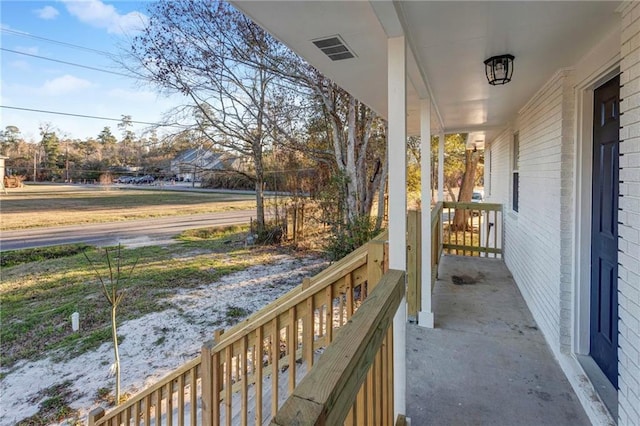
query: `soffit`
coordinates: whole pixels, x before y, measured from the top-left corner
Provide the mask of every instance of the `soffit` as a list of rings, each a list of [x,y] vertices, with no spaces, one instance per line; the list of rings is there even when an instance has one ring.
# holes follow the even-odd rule
[[[403,30],[409,42],[409,61],[415,61],[414,67],[408,66],[410,81],[407,94],[408,129],[411,134],[419,132],[419,101],[426,87],[430,91],[435,107],[432,111],[432,129],[438,129],[440,119],[445,131],[473,131],[489,140],[512,120],[517,112],[558,69],[572,66],[594,45],[620,23],[620,17],[615,11],[620,2],[474,1],[416,1],[394,2],[340,1],[234,1],[236,6],[326,75],[384,117],[387,113],[387,64],[386,57],[387,35],[396,36]],[[509,52],[515,56],[513,81],[505,86],[489,86],[484,75],[484,58]],[[357,57],[341,61],[332,61],[313,44],[312,40],[336,34],[340,35]]]

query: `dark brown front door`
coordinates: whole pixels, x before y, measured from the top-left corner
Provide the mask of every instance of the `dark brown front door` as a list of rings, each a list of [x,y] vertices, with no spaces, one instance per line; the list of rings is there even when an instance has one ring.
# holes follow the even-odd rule
[[[591,275],[591,297],[590,354],[614,386],[618,388],[618,360],[617,356],[618,336],[618,310],[617,289],[618,267],[618,230],[619,158],[619,77],[615,77],[594,92],[593,165],[592,212]]]

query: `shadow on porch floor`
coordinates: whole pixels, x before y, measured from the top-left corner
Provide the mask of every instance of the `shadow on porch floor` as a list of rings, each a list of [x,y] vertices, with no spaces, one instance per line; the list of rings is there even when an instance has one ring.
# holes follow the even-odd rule
[[[537,327],[503,260],[465,257],[443,256],[433,301],[437,328],[429,330],[410,323],[407,328],[407,414],[413,426],[432,425],[586,425],[590,423],[570,385]]]

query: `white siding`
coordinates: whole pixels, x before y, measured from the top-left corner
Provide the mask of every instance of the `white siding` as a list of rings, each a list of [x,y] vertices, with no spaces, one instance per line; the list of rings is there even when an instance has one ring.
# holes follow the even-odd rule
[[[640,3],[628,3],[623,11],[621,50],[621,115],[620,173],[619,226],[619,278],[618,282],[619,300],[619,390],[618,394],[619,408],[619,424],[640,424]]]

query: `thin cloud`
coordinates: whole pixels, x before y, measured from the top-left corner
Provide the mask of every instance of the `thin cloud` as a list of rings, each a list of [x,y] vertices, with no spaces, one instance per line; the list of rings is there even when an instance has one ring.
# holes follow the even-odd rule
[[[16,50],[16,51],[32,55],[37,55],[39,52],[39,48],[36,46],[17,46],[13,49]]]
[[[148,17],[140,12],[134,11],[123,15],[118,12],[113,5],[104,4],[101,0],[87,0],[83,1],[71,0],[63,0],[67,10],[70,14],[85,23],[98,28],[106,29],[108,33],[115,34],[126,34],[139,31],[145,26],[148,21]]]
[[[57,96],[80,91],[88,88],[92,86],[92,82],[68,74],[51,80],[47,80],[38,92],[47,96]]]
[[[108,91],[106,95],[110,98],[122,100],[130,102],[146,103],[157,102],[157,95],[152,92],[148,91],[133,91],[120,88],[116,88]]]
[[[34,11],[37,15],[40,18],[46,20],[52,20],[56,18],[59,14],[59,11],[55,8],[51,6],[45,6],[45,7],[38,9]]]
[[[31,68],[28,62],[21,60],[17,60],[12,62],[9,64],[12,68],[22,71],[31,71]]]

